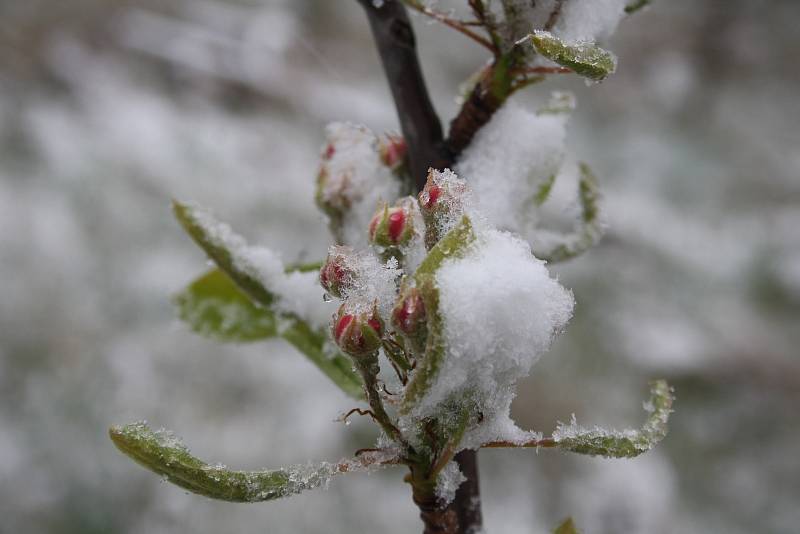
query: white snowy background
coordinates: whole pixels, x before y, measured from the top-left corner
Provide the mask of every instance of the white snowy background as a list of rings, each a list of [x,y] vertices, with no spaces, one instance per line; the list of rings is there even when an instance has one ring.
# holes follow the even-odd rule
[[[169,198],[190,198],[211,208],[251,241],[275,247],[287,259],[318,260],[329,243],[323,222],[313,207],[313,183],[325,124],[335,119],[363,122],[375,131],[396,128],[396,118],[361,8],[353,1],[257,0],[119,0],[0,0],[0,532],[98,533],[401,533],[421,530],[401,469],[338,478],[328,488],[270,504],[242,505],[214,502],[165,484],[118,453],[106,436],[107,426],[139,419],[175,430],[200,457],[241,469],[344,457],[375,439],[371,424],[332,422],[353,404],[298,354],[281,341],[231,347],[197,337],[177,321],[170,297],[205,268],[205,258],[171,219]],[[649,377],[665,377],[675,384],[678,397],[670,435],[660,448],[636,460],[602,460],[543,451],[485,450],[480,454],[486,528],[494,533],[543,533],[568,514],[589,534],[714,532],[735,533],[791,533],[800,529],[800,329],[800,142],[798,3],[791,0],[658,2],[653,8],[623,22],[610,44],[621,60],[618,73],[596,87],[563,76],[527,92],[532,106],[557,88],[574,90],[579,103],[568,128],[568,144],[600,177],[609,232],[598,248],[553,270],[576,295],[576,313],[567,330],[522,384],[512,411],[520,426],[548,433],[574,413],[583,424],[637,425]],[[453,97],[461,81],[483,60],[482,51],[454,32],[415,18],[426,75],[438,109],[446,121],[458,109]]]

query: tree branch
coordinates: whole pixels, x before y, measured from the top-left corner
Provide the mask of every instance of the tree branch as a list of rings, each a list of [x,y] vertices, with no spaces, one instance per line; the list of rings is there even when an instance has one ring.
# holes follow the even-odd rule
[[[399,118],[403,136],[408,146],[409,169],[412,177],[409,192],[420,190],[424,187],[429,166],[439,169],[452,165],[453,158],[444,147],[442,126],[430,100],[417,55],[415,38],[406,9],[399,0],[386,0],[381,3],[375,3],[371,0],[357,0],[365,9]]]
[[[377,5],[371,0],[357,0],[365,9],[395,104],[400,121],[402,132],[409,149],[409,166],[415,191],[420,190],[424,187],[429,167],[440,169],[452,166],[460,150],[452,151],[445,148],[441,124],[429,97],[417,56],[415,38],[405,7],[397,0],[385,0]],[[454,512],[458,520],[458,532],[480,531],[482,527],[482,518],[477,459],[477,450],[464,450],[457,454],[454,459],[467,480],[457,490],[455,498],[446,509],[445,516],[452,517]]]

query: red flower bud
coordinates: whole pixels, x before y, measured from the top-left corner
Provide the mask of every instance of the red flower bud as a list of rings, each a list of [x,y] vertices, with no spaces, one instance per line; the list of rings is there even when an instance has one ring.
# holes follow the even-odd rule
[[[405,141],[402,137],[397,135],[388,134],[379,139],[378,144],[378,148],[381,160],[385,165],[393,170],[399,167],[403,162],[407,153],[407,146]]]
[[[348,311],[343,304],[335,316],[332,326],[332,332],[335,342],[343,352],[355,357],[366,356],[374,353],[380,348],[383,331],[383,323],[374,307],[370,313],[360,313]]]
[[[404,245],[410,241],[414,233],[413,228],[412,215],[407,204],[400,203],[401,205],[392,207],[384,206],[377,211],[370,222],[369,231],[369,240],[374,244],[385,247]]]
[[[343,247],[339,246],[331,249],[325,262],[320,270],[319,279],[322,286],[328,293],[338,298],[342,298],[342,294],[345,289],[353,284],[355,280],[355,273],[351,265],[350,259],[353,251],[348,247]]]
[[[430,168],[425,186],[418,196],[419,206],[426,226],[425,239],[426,248],[430,249],[442,236],[438,235],[439,230],[444,226],[443,222],[458,220],[463,210],[464,198],[467,193],[467,188],[465,183],[457,178],[454,173],[446,169],[440,172]]]
[[[418,289],[414,288],[410,288],[403,293],[392,311],[391,321],[393,326],[402,333],[410,337],[415,337],[425,332],[426,322],[426,315],[424,303],[421,295]]]

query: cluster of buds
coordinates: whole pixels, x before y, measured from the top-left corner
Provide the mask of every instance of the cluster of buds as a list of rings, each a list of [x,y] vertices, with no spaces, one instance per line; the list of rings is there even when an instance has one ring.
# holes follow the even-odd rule
[[[380,207],[373,216],[369,225],[369,242],[381,247],[398,247],[406,245],[411,241],[414,235],[413,214],[413,201],[408,197],[397,202],[395,206],[389,207],[387,203]]]
[[[403,164],[405,160],[407,152],[407,146],[405,141],[401,136],[394,134],[386,134],[378,139],[378,150],[382,163],[393,171],[397,171]]]
[[[447,168],[443,173],[430,168],[425,186],[418,196],[419,206],[426,226],[425,243],[428,249],[432,248],[441,237],[442,229],[447,226],[447,222],[457,220],[463,210],[463,198],[467,190],[465,183],[457,179],[449,179],[448,174],[452,174]]]
[[[347,304],[342,304],[334,318],[332,325],[332,335],[339,348],[344,352],[355,358],[359,358],[372,355],[380,348],[384,329],[382,321],[375,305],[369,312],[361,312],[347,309]]]

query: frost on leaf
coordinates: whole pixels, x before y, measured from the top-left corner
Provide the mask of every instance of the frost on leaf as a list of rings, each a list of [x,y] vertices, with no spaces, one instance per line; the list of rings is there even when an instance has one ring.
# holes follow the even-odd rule
[[[616,70],[616,58],[612,53],[601,48],[591,41],[579,41],[571,42],[563,41],[548,31],[535,31],[531,36],[531,41],[537,52],[558,64],[571,69],[576,73],[594,81],[601,81]]]
[[[272,500],[288,496],[325,485],[335,474],[370,467],[366,462],[348,461],[335,464],[324,462],[314,465],[297,465],[274,470],[250,471],[233,471],[220,464],[210,465],[193,456],[185,445],[170,432],[164,430],[152,431],[143,421],[121,427],[112,427],[109,432],[111,439],[121,451],[143,466],[174,484],[194,493],[215,499],[236,502],[256,502]]]
[[[336,472],[330,464],[321,464],[316,472],[307,473],[301,478],[293,468],[268,471],[230,471],[221,466],[212,466],[194,457],[182,442],[165,430],[153,431],[143,423],[135,423],[124,427],[113,427],[110,431],[111,439],[120,450],[145,467],[162,476],[171,482],[192,492],[216,499],[237,502],[255,502],[275,499],[319,486]]]
[[[316,271],[294,271],[288,272],[277,254],[265,248],[248,246],[242,237],[234,233],[228,225],[218,221],[207,212],[197,207],[175,202],[173,206],[176,216],[187,232],[218,266],[252,302],[269,313],[277,314],[277,333],[304,354],[332,380],[350,396],[358,398],[362,397],[361,380],[353,370],[347,357],[329,348],[326,331],[330,312],[324,305]],[[205,286],[206,298],[211,290],[225,290],[224,286]],[[208,306],[208,298],[192,302]],[[184,308],[184,316],[195,318]],[[220,315],[225,311],[217,310],[215,314]],[[183,300],[184,307],[189,301]]]
[[[644,409],[650,414],[641,429],[636,430],[628,429],[621,431],[603,429],[598,427],[587,429],[578,425],[574,417],[569,425],[559,424],[553,436],[556,446],[562,449],[582,454],[612,458],[630,458],[635,457],[651,449],[666,436],[668,429],[667,425],[674,398],[672,390],[664,380],[658,380],[651,383],[651,396]]]

